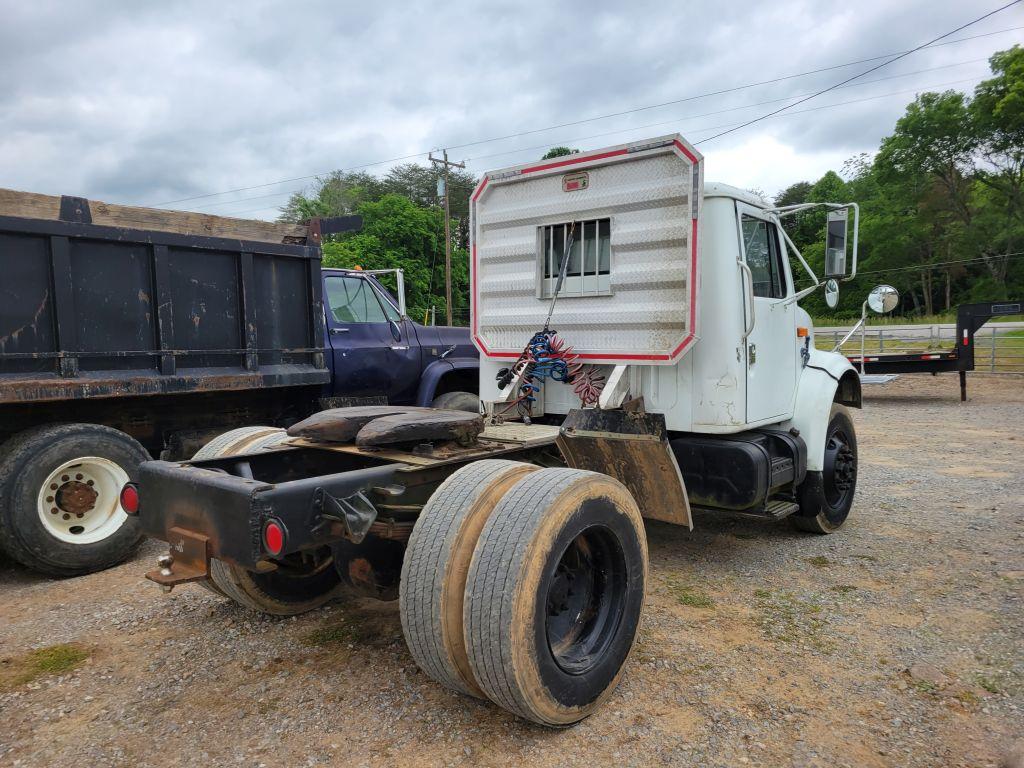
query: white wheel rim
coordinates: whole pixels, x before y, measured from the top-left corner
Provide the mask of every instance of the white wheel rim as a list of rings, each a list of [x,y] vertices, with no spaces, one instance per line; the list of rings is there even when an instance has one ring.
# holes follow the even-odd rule
[[[52,471],[40,489],[37,502],[39,518],[47,532],[62,542],[81,545],[93,543],[106,539],[120,529],[127,518],[119,503],[120,491],[129,480],[128,473],[112,460],[99,457],[81,457],[66,462]]]

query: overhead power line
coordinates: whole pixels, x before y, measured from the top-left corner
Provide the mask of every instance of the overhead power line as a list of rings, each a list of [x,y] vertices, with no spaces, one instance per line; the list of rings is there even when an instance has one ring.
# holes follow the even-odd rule
[[[570,144],[636,130],[678,123],[682,121],[732,112],[800,98],[807,94],[796,94],[778,98],[745,104],[714,111],[681,116],[653,123],[628,127],[586,136],[562,139],[553,139],[539,145],[521,148],[467,158],[467,162],[471,162],[523,152],[549,148],[552,143]],[[988,60],[985,58],[979,58],[873,79],[842,86],[843,89],[863,86],[944,69],[952,68]],[[259,200],[271,199],[293,194],[296,190],[285,190],[262,195],[252,196],[198,205],[197,210]],[[973,77],[884,94],[868,98],[878,98],[918,91],[923,88],[932,88],[961,83],[977,79]],[[247,210],[264,210],[265,207],[246,209]],[[710,126],[711,129],[725,126]],[[242,213],[246,211],[236,211],[233,213]],[[841,104],[856,103],[852,101]]]
[[[919,92],[923,89],[946,87],[976,80],[976,77],[967,78],[908,89],[856,99],[817,106],[774,116],[775,117],[790,117],[833,108],[911,93]],[[587,136],[561,140],[557,143],[569,144],[667,124],[677,124],[682,121],[697,116],[686,116],[651,124],[629,127]],[[502,152],[483,155],[467,159],[467,163],[487,159],[535,151],[549,147],[550,143],[527,147],[522,147]],[[728,123],[693,128],[686,131],[691,135],[698,133],[738,125],[740,123]],[[258,211],[268,210],[276,206],[265,205],[237,211],[228,212],[224,215],[237,216]],[[241,202],[279,196],[293,192],[284,192],[266,196],[239,199],[231,202]]]
[[[1023,0],[1014,0],[996,9],[916,47],[855,75],[798,100],[792,104],[783,107],[702,140],[700,142],[708,142],[737,131],[780,113],[800,104],[841,87],[870,73],[876,71],[931,45],[984,20],[1013,6],[1019,4]]]
[[[785,81],[881,59],[890,59],[879,66],[884,66],[921,49],[955,44],[998,34],[1024,29],[1023,25],[957,39],[924,44],[908,51],[883,54],[761,81],[754,82],[715,91],[691,95],[658,104],[642,106],[609,114],[595,116],[565,123],[527,130],[502,136],[449,146],[448,149],[459,149],[513,138],[634,113],[638,112]],[[336,172],[348,172],[428,156],[429,150],[349,167],[289,178],[150,204],[153,208],[234,193],[254,190],[276,185],[310,180]],[[1015,1],[959,28],[963,29],[1021,1]],[[942,40],[959,30],[955,30],[934,40]],[[872,71],[878,67],[862,72],[857,78]],[[848,80],[834,86],[844,85]]]
[[[904,272],[917,272],[950,266],[959,265],[980,264],[990,260],[1018,258],[1024,255],[1024,251],[1005,254],[995,254],[991,256],[977,257],[933,263],[888,268],[866,271],[858,271],[857,277],[861,276],[887,273]]]

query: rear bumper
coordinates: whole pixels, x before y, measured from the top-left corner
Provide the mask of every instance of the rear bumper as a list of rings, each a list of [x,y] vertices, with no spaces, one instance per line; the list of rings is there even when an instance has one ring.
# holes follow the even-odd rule
[[[152,460],[141,465],[137,480],[140,491],[139,521],[145,535],[168,542],[173,562],[146,575],[164,586],[204,579],[209,573],[209,558],[216,558],[255,571],[270,557],[264,549],[262,531],[271,519],[285,530],[284,548],[275,558],[323,546],[352,535],[344,520],[336,514],[337,505],[329,502],[358,498],[375,486],[387,485],[400,465],[388,464],[272,484],[229,474],[202,464],[195,465]]]

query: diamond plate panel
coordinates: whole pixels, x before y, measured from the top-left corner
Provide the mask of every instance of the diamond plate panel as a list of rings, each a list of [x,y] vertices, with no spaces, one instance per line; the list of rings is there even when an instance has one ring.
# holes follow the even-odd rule
[[[596,362],[673,363],[687,351],[696,337],[699,244],[696,211],[702,188],[700,155],[679,137],[663,137],[642,143],[650,148],[638,151],[628,145],[572,156],[551,169],[533,164],[490,174],[473,199],[473,327],[475,340],[483,355],[513,358],[545,321],[550,299],[541,297],[540,231],[545,225],[604,218],[611,219],[610,293],[606,295],[559,296],[551,323],[585,360]],[[562,186],[562,175],[583,170],[590,176],[586,189],[565,192]]]

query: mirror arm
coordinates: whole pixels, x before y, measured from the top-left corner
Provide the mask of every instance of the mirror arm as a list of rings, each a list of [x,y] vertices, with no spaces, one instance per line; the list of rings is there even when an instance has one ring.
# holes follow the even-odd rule
[[[853,208],[854,212],[852,256],[851,274],[847,277],[843,281],[848,281],[853,280],[856,276],[857,270],[858,248],[859,216],[859,205],[856,203],[850,203],[846,205]]]
[[[779,229],[783,236],[785,243],[793,250],[804,269],[814,282],[812,289],[821,284],[819,280],[802,255],[799,249],[795,245],[784,228],[780,226]]]

